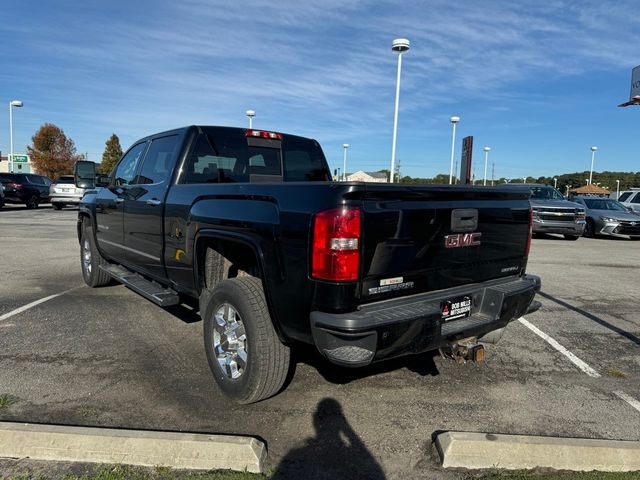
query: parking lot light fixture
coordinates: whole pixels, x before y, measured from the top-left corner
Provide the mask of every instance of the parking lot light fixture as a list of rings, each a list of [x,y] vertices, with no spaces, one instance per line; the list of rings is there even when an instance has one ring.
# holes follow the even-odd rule
[[[393,129],[392,142],[392,152],[390,174],[390,183],[394,182],[396,148],[397,134],[398,111],[399,105],[400,83],[401,75],[402,55],[410,49],[410,40],[403,38],[399,38],[392,41],[392,51],[398,53],[397,73],[395,101]]]
[[[249,119],[249,129],[252,129],[252,121],[255,116],[256,116],[256,112],[253,110],[247,110],[246,113],[246,115]]]
[[[451,152],[450,171],[450,175],[449,182],[450,186],[453,182],[454,162],[455,143],[456,127],[456,123],[460,122],[460,116],[451,116],[450,121],[452,125],[452,137]]]
[[[616,200],[618,199],[620,195],[619,196],[620,186],[620,180],[616,180]]]
[[[13,133],[12,110],[14,107],[19,108],[23,107],[23,102],[19,100],[13,100],[9,102],[9,109],[10,131],[10,172],[13,173],[14,162]]]
[[[347,151],[349,147],[349,144],[345,143],[343,145],[344,154],[343,159],[343,171],[344,181],[346,181],[347,161]]]
[[[557,178],[555,178],[553,179],[554,183],[554,188],[558,189],[557,188]]]
[[[487,174],[488,156],[491,149],[491,148],[487,146],[486,145],[483,149],[485,153],[484,173],[484,178],[483,185],[486,186],[487,180]]]
[[[598,147],[596,146],[592,146],[591,149],[592,153],[591,160],[591,164],[590,175],[588,184],[591,184],[592,182],[593,170],[594,167],[595,153],[598,149]]]

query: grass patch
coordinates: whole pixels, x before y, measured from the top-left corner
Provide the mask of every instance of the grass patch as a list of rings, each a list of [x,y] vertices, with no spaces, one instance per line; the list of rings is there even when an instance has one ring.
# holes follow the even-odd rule
[[[2,411],[10,406],[15,403],[15,400],[10,396],[6,394],[2,394],[4,395],[0,395],[0,411]]]
[[[627,378],[628,374],[616,368],[610,368],[607,370],[607,374],[613,377],[620,378]]]
[[[567,472],[545,473],[539,473],[528,471],[517,471],[513,472],[496,472],[486,476],[474,477],[465,477],[469,480],[473,479],[508,480],[640,480],[640,472]]]
[[[84,476],[78,476],[70,475],[64,477],[64,480],[266,480],[266,476],[245,472],[219,471],[199,473],[182,472],[165,467],[158,467],[154,469],[150,469],[139,467],[119,466],[100,469],[96,474]]]

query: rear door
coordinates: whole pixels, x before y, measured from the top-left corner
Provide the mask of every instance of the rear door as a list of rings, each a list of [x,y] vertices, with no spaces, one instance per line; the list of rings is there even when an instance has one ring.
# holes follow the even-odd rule
[[[123,222],[124,202],[130,182],[134,179],[147,145],[146,140],[133,145],[124,156],[113,171],[109,186],[98,190],[96,201],[96,236],[100,250],[109,258],[119,262],[126,261],[123,230]]]
[[[165,199],[178,153],[182,137],[178,133],[152,139],[139,171],[128,187],[124,202],[124,241],[127,261],[151,276],[162,278],[166,278],[162,257],[162,253],[164,249],[163,222]]]
[[[529,229],[529,193],[526,189],[504,192],[487,188],[416,187],[378,188],[367,185],[368,190],[363,199],[363,270],[362,301],[372,301],[384,298],[442,289],[521,273],[526,265],[526,251]]]

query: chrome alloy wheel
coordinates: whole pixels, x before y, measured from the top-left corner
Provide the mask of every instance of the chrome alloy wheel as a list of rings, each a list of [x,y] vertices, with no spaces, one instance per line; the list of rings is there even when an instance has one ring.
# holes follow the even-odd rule
[[[242,320],[236,309],[228,303],[224,303],[218,309],[214,315],[215,319],[213,337],[213,345],[215,354],[220,367],[227,377],[231,379],[238,379],[245,371],[247,364],[247,354],[248,346],[245,328]]]
[[[91,262],[92,258],[90,244],[88,239],[85,239],[83,243],[82,250],[82,264],[83,268],[87,275],[91,275],[92,266]]]

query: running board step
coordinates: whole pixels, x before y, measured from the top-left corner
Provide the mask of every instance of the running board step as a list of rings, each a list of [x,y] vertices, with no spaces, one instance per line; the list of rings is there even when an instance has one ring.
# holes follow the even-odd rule
[[[104,265],[100,265],[100,269],[109,275],[114,279],[154,303],[162,307],[167,307],[180,303],[178,294],[174,290],[166,288],[155,282],[150,280],[119,265],[113,264],[108,264]]]

